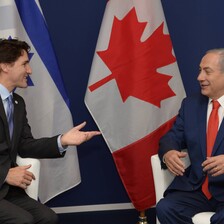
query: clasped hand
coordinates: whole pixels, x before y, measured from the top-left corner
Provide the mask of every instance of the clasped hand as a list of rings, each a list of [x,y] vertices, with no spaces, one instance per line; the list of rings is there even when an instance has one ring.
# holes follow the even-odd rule
[[[202,163],[203,171],[208,173],[209,174],[214,177],[224,174],[224,155],[217,155],[219,156],[207,157],[207,159]]]
[[[185,152],[180,152],[176,150],[171,150],[164,154],[164,156],[163,159],[167,167],[174,175],[179,176],[183,176],[183,175],[185,171],[185,167],[186,169],[184,162],[180,159],[187,156],[187,153]]]
[[[14,167],[9,169],[9,171],[6,177],[6,183],[8,183],[10,185],[19,187],[23,189],[25,189],[31,184],[32,180],[35,180],[35,177],[33,173],[27,170],[31,167],[31,165],[27,165],[25,166],[20,166]]]
[[[185,171],[185,167],[184,162],[180,159],[187,156],[187,153],[185,152],[180,152],[176,150],[171,150],[164,154],[164,161],[167,167],[173,174],[177,176],[181,176],[183,175]],[[219,155],[217,156],[209,157],[202,163],[203,171],[208,173],[209,174],[214,177],[224,174],[224,155]]]

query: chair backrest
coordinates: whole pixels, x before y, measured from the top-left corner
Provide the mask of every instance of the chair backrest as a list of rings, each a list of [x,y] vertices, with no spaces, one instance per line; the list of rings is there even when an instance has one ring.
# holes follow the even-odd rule
[[[40,171],[40,161],[38,159],[30,158],[22,158],[19,156],[17,156],[17,164],[20,166],[28,165],[31,164],[31,167],[28,169],[34,174],[35,178],[35,181],[34,179],[28,187],[27,186],[26,192],[30,197],[36,200],[38,200],[39,181]]]

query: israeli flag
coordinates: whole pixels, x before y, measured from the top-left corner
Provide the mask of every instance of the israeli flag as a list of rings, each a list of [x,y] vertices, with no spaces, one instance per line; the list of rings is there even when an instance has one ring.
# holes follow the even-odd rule
[[[67,131],[74,126],[69,108],[69,102],[63,84],[60,72],[51,42],[45,21],[38,1],[32,0],[0,0],[0,38],[18,38],[25,41],[31,46],[30,63],[33,71],[29,81],[29,87],[25,89],[20,89],[16,90],[24,99],[26,103],[29,123],[32,129],[32,132],[35,138],[53,136]],[[79,165],[76,148],[71,146],[67,151],[65,158],[55,159],[47,159],[41,160],[39,199],[43,204],[57,195],[79,184],[81,180],[80,176]]]

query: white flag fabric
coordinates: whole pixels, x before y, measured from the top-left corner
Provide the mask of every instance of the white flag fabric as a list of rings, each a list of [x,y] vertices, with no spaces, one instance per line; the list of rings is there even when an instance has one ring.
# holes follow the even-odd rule
[[[135,208],[140,211],[144,210],[155,204],[155,196],[150,159],[151,155],[156,154],[158,149],[158,142],[161,136],[167,132],[175,119],[182,100],[185,96],[185,92],[172,46],[160,0],[109,0],[106,7],[92,64],[85,101],[87,107],[99,128],[111,152],[121,179],[128,194]]]
[[[58,65],[56,60],[47,28],[38,2],[34,0],[0,0],[0,38],[18,38],[25,41],[31,46],[30,63],[33,73],[29,81],[29,85],[27,89],[17,89],[16,92],[22,96],[25,100],[27,108],[28,120],[35,138],[44,137],[50,137],[67,131],[74,126],[69,108],[69,101],[66,95]],[[45,159],[41,160],[39,195],[40,202],[44,203],[61,193],[77,185],[81,181],[76,147],[69,147],[64,158],[56,159]]]

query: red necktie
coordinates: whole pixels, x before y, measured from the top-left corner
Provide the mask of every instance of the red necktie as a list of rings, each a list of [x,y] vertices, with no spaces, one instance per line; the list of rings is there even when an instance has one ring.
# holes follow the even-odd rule
[[[218,130],[219,122],[218,110],[220,106],[219,102],[213,100],[212,103],[213,103],[213,107],[209,118],[207,130],[207,155],[208,157],[211,156],[214,144]],[[203,192],[209,200],[211,197],[211,195],[208,188],[208,175],[206,175],[206,178],[202,186],[202,190]]]

